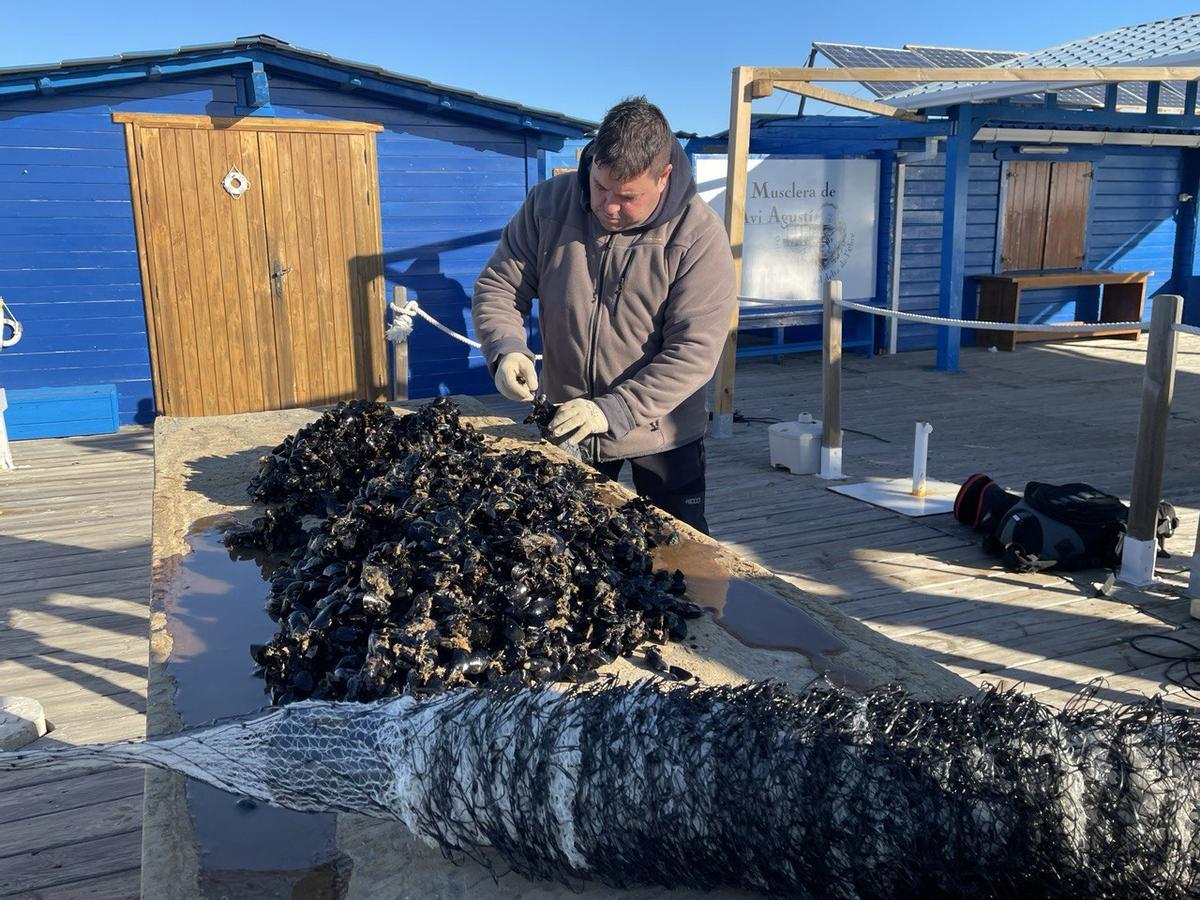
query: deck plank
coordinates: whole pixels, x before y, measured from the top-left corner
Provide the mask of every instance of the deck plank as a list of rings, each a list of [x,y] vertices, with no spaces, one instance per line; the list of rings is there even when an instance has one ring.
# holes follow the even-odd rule
[[[0,474],[0,569],[6,576],[0,587],[0,682],[5,692],[38,698],[55,729],[39,744],[86,743],[144,737],[149,579],[150,502],[153,481],[152,430],[138,427],[103,436],[17,442],[12,447],[17,470]],[[139,896],[143,775],[139,770],[97,769],[56,772],[52,770],[0,774],[0,877],[0,897],[123,899]]]

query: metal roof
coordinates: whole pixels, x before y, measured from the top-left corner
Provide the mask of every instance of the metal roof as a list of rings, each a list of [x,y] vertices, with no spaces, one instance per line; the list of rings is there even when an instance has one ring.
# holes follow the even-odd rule
[[[1200,61],[1200,12],[1128,26],[1070,42],[994,64],[993,68],[1008,68],[1197,65]],[[903,90],[885,98],[894,105],[912,109],[980,100],[1021,97],[1030,93],[1031,88],[1057,91],[1061,103],[1069,90],[1082,84],[1018,83],[973,83],[935,82]],[[1147,87],[1143,84],[1122,84],[1118,105],[1144,106]],[[1160,107],[1183,107],[1183,84],[1164,82],[1160,98]],[[1082,87],[1079,91],[1091,101],[1083,105],[1103,105],[1103,87]]]
[[[259,50],[268,51],[370,76],[398,85],[425,91],[452,101],[441,105],[454,109],[456,100],[510,111],[520,117],[556,124],[581,133],[594,130],[598,123],[571,117],[559,112],[530,107],[510,101],[397,73],[371,64],[339,58],[322,52],[301,48],[268,34],[257,34],[238,38],[227,42],[185,46],[175,49],[126,52],[106,57],[66,60],[53,63],[0,68],[0,86],[31,76],[52,85],[54,74],[83,76],[72,80],[70,87],[80,87],[88,74],[109,75],[115,70],[132,67],[142,67],[144,72],[133,72],[133,77],[152,77],[151,68],[154,63],[186,57],[197,57]],[[456,109],[462,115],[472,115],[470,108]],[[531,121],[528,127],[537,127]]]

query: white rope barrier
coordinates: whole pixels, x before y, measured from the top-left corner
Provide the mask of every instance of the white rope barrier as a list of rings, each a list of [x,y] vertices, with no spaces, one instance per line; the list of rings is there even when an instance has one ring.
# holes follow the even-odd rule
[[[1088,333],[1119,330],[1129,331],[1134,330],[1146,331],[1150,327],[1148,322],[1113,322],[1078,324],[1066,323],[1055,324],[1013,323],[956,319],[905,312],[842,300],[838,304],[845,308],[870,314],[907,321],[964,328],[995,331],[1058,333]]]
[[[1173,327],[1174,331],[1181,333],[1188,334],[1196,336],[1200,336],[1200,327],[1181,324],[1175,324]]]
[[[401,305],[393,302],[390,306],[394,319],[385,334],[387,340],[397,343],[405,343],[414,329],[414,315],[419,317],[446,335],[475,349],[481,349],[481,344],[447,327],[419,307],[417,302],[414,298]],[[536,355],[535,359],[540,360],[542,355]]]

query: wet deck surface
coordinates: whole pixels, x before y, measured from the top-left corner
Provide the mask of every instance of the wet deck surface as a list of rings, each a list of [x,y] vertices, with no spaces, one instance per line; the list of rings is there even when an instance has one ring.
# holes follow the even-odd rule
[[[1129,638],[1183,626],[1200,638],[1177,591],[1185,582],[1200,509],[1200,340],[1183,337],[1164,493],[1179,508],[1183,526],[1168,546],[1178,555],[1165,563],[1162,589],[1097,598],[1091,586],[1100,576],[1015,576],[993,566],[971,534],[946,516],[916,521],[828,492],[824,482],[768,468],[765,423],[738,424],[732,441],[710,441],[709,515],[715,537],[847,613],[974,681],[1017,681],[1049,702],[1064,703],[1094,677],[1103,677],[1097,697],[1120,702],[1164,688],[1183,703],[1188,699],[1162,682],[1165,665],[1130,647]],[[13,447],[19,470],[0,477],[0,691],[38,697],[57,730],[45,740],[77,743],[139,737],[144,733],[152,437],[148,429],[126,429],[112,436],[18,443]],[[930,373],[931,354],[874,359],[847,358],[844,416],[846,435],[845,467],[850,476],[903,476],[909,470],[913,421],[932,421],[930,476],[951,482],[982,470],[1012,489],[1026,482],[1084,480],[1126,496],[1129,490],[1145,340],[1138,346],[1116,340],[1021,348],[1011,355],[964,351],[962,374]],[[46,772],[0,777],[0,896],[126,898],[138,895],[142,774],[106,770],[63,779]],[[749,417],[788,417],[804,411],[819,413],[821,383],[815,356],[746,362],[739,368],[737,410]],[[516,407],[494,398],[496,411],[509,415]]]

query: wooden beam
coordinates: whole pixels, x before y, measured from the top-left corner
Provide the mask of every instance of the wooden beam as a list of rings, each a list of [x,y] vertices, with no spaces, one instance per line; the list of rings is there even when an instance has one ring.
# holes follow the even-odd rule
[[[1200,66],[1158,67],[1132,67],[1039,67],[1015,68],[895,67],[850,67],[844,68],[822,67],[752,67],[751,80],[770,79],[778,89],[788,82],[838,82],[905,81],[925,83],[932,82],[1074,82],[1097,83],[1146,81],[1187,81],[1200,78]]]
[[[1118,99],[1119,85],[1115,83],[1111,83],[1105,86],[1105,93],[1104,110],[1108,112],[1116,112]]]
[[[748,157],[750,138],[753,67],[736,67],[732,73],[725,218],[733,259],[735,289],[740,296],[742,268]],[[712,435],[719,438],[732,437],[733,409],[739,307],[735,304],[730,326],[716,372]]]
[[[750,89],[750,93],[751,99],[762,99],[770,96],[774,90],[772,82],[768,79],[758,79],[751,82]]]
[[[264,117],[242,117],[238,118],[126,112],[113,112],[111,120],[115,123],[132,123],[142,127],[161,128],[189,128],[203,130],[235,130],[301,132],[332,132],[358,134],[383,131],[383,125],[375,123],[320,119],[295,120]]]
[[[252,66],[251,74],[247,82],[247,97],[248,105],[257,109],[270,107],[269,81],[265,68],[262,63],[256,61]]]
[[[1161,90],[1161,83],[1157,81],[1150,81],[1147,85],[1146,113],[1151,114],[1157,113],[1159,109]]]
[[[925,117],[907,110],[879,102],[856,97],[842,92],[807,83],[776,83],[780,90],[863,112],[909,121],[926,121]],[[760,80],[752,83],[759,84]]]
[[[1174,327],[1180,320],[1183,303],[1181,296],[1162,294],[1154,297],[1143,382],[1142,402],[1137,436],[1127,532],[1123,547],[1120,577],[1124,583],[1142,586],[1153,582],[1156,551],[1155,533],[1166,459],[1167,433],[1175,382],[1177,337]]]

